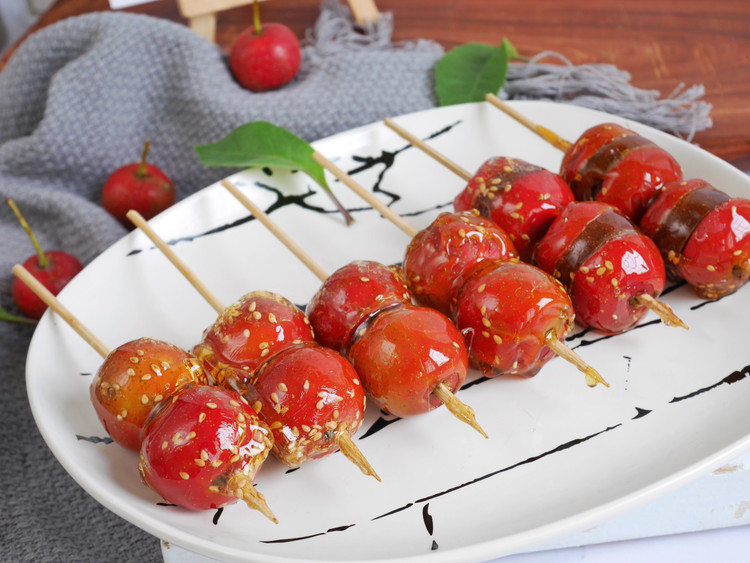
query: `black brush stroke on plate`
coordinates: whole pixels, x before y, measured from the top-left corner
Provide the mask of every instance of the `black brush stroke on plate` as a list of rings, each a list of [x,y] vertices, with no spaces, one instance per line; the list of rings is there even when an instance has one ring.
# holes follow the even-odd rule
[[[113,443],[113,439],[108,436],[104,437],[94,436],[84,436],[76,434],[76,439],[80,441],[85,441],[96,444],[102,443],[105,444],[109,444]]]
[[[735,371],[712,385],[697,390],[684,396],[674,397],[669,403],[674,403],[695,397],[724,385],[730,385],[738,382],[750,376],[750,365]]]

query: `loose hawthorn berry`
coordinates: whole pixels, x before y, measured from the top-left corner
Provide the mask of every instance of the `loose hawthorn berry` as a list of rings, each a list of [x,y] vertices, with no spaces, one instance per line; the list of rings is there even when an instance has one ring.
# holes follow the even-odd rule
[[[144,427],[139,462],[139,471],[144,482],[169,502],[189,510],[204,510],[222,507],[241,499],[250,507],[259,510],[275,521],[261,494],[256,491],[251,482],[272,448],[271,431],[258,418],[242,396],[236,392],[220,387],[201,385],[188,388],[176,394],[154,411]]]
[[[123,166],[114,171],[107,179],[102,190],[102,206],[126,228],[133,228],[131,221],[127,218],[127,214],[131,209],[137,211],[147,220],[152,218],[172,205],[177,197],[173,181],[158,167],[145,161],[151,144],[146,141],[142,154],[141,161]]]
[[[256,291],[246,295],[225,309],[214,324],[204,332],[203,340],[192,349],[194,353],[218,384],[243,387],[245,382],[260,365],[287,347],[314,341],[313,332],[308,319],[302,311],[283,296],[265,291]]]
[[[503,157],[493,157],[483,163],[466,187],[453,201],[455,211],[477,210],[480,215],[491,220],[508,233],[521,259],[529,262],[535,245],[545,233],[548,227],[566,205],[574,200],[573,193],[567,183],[560,176],[540,167],[518,159]]]
[[[432,224],[415,235],[407,248],[403,264],[406,281],[418,304],[434,308],[450,317],[456,301],[456,296],[464,282],[481,263],[488,260],[518,260],[515,247],[507,233],[490,220],[479,216],[474,212],[440,214]]]
[[[231,49],[229,62],[230,70],[241,86],[252,91],[261,92],[276,89],[288,83],[297,75],[301,62],[301,48],[297,38],[290,28],[280,23],[261,24],[258,3],[254,2],[254,25],[244,30],[237,38]]]
[[[636,225],[664,185],[683,179],[682,170],[678,162],[666,151],[633,131],[612,123],[603,123],[595,126],[584,132],[564,156],[560,174],[570,186],[577,200],[595,200],[610,204],[618,208]]]
[[[22,265],[55,296],[84,268],[75,256],[61,251],[46,251],[44,254],[46,258],[46,264],[42,266],[37,255],[32,255]],[[40,319],[48,306],[24,283],[15,277],[12,283],[12,296],[17,307],[25,316],[34,319]]]
[[[511,374],[527,377],[534,375],[556,354],[549,346],[551,338],[562,342],[574,325],[575,315],[571,301],[562,285],[554,278],[536,267],[520,262],[489,262],[465,282],[459,293],[454,315],[455,324],[465,335],[467,347],[470,351],[472,362],[487,376]]]
[[[315,344],[308,344],[286,349],[260,367],[251,378],[250,385],[245,396],[257,414],[272,430],[274,441],[273,454],[288,467],[298,467],[301,463],[330,455],[341,448],[348,457],[351,452],[359,453],[350,438],[361,427],[365,406],[365,394],[356,371],[348,361],[334,350]],[[363,472],[376,476],[367,462],[363,465],[359,464]]]
[[[411,297],[403,279],[400,268],[393,266],[389,267],[376,262],[363,260],[350,263],[337,270],[326,279],[307,305],[306,311],[318,342],[323,345],[345,354],[348,349],[353,334],[361,324],[381,310],[397,305],[411,302]]]
[[[694,179],[683,182],[677,182],[665,187],[641,220],[640,226],[657,244],[671,277],[684,279],[691,285],[698,296],[712,300],[734,292],[745,284],[750,276],[750,200],[743,198],[733,198],[701,179]]]
[[[61,251],[44,251],[38,241],[27,221],[14,201],[9,198],[5,200],[18,219],[21,226],[26,232],[37,253],[23,261],[23,267],[55,296],[84,268],[76,257]],[[48,307],[26,284],[16,277],[12,283],[12,295],[16,305],[23,315],[31,319],[39,320]]]
[[[207,383],[205,372],[199,362],[190,354],[178,347],[169,343],[149,338],[139,338],[117,347],[105,358],[90,386],[91,401],[105,429],[115,442],[129,449],[137,451],[140,447],[141,430],[147,418],[155,406],[169,399],[171,395],[189,385]]]

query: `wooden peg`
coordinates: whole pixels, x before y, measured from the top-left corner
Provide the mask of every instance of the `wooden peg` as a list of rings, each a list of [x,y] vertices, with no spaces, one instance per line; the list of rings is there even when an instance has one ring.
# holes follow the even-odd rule
[[[357,24],[364,25],[369,22],[372,23],[376,22],[379,18],[379,12],[374,0],[348,0],[348,3]]]
[[[215,42],[216,22],[217,19],[216,14],[221,11],[252,4],[254,0],[178,0],[178,4],[181,15],[189,20],[189,26],[199,35],[212,42]],[[259,2],[266,0],[257,0]]]

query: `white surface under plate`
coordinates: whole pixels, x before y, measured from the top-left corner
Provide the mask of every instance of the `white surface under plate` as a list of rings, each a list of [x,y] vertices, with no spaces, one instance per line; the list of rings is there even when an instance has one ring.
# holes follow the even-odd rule
[[[159,504],[160,498],[139,481],[135,453],[95,439],[106,437],[89,403],[88,386],[102,359],[54,314],[45,314],[30,346],[27,370],[29,400],[43,436],[63,466],[91,495],[114,512],[160,538],[199,553],[227,561],[481,561],[524,550],[558,535],[582,530],[706,474],[750,448],[750,354],[746,331],[750,297],[748,288],[715,303],[702,303],[684,286],[663,295],[691,330],[668,328],[649,315],[638,329],[612,338],[579,330],[568,342],[612,384],[588,389],[580,372],[558,357],[532,379],[497,378],[464,388],[458,395],[475,409],[488,441],[442,409],[380,427],[381,412],[370,408],[357,443],[384,481],[365,477],[338,453],[289,472],[274,459],[266,463],[255,481],[281,522],[277,526],[240,504],[198,514]],[[217,315],[142,234],[135,231],[102,254],[61,293],[60,299],[110,347],[144,335],[164,339],[189,349]],[[256,288],[276,291],[303,306],[320,283],[223,188],[213,184],[152,221],[152,225],[225,304]],[[302,173],[250,170],[231,177],[330,272],[354,259],[400,262],[407,237],[336,182],[332,187],[357,220],[347,229],[325,195]],[[378,123],[320,141],[314,145],[386,201],[417,228],[427,226],[464,186],[460,179]],[[486,103],[436,109],[398,118],[400,123],[471,171],[492,155],[515,156],[557,171],[562,154]],[[685,142],[625,120],[584,109],[539,102],[519,102],[515,107],[572,141],[593,124],[611,120],[641,132],[671,152],[683,165],[686,177],[702,177],[731,194],[750,196],[750,180],[731,166]]]

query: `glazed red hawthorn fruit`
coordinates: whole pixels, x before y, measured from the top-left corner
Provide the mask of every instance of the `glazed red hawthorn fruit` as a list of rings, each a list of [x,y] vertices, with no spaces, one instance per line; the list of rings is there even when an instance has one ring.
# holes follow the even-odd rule
[[[664,265],[655,243],[646,236],[618,209],[609,204],[597,201],[570,203],[551,226],[536,248],[534,259],[537,265],[560,281],[569,292],[576,312],[576,318],[582,324],[609,333],[620,333],[628,330],[637,324],[649,310],[647,303],[654,305],[664,288],[666,280]],[[674,316],[674,322],[682,322]],[[665,321],[672,317],[662,316]]]
[[[556,355],[550,345],[552,339],[561,342],[574,326],[575,313],[570,299],[562,285],[554,278],[536,267],[520,262],[496,262],[486,262],[464,285],[459,293],[454,315],[455,323],[465,336],[467,347],[471,352],[472,362],[487,376],[504,375],[533,376],[550,360]]]
[[[646,234],[653,238],[660,251],[670,277],[687,281],[700,298],[714,300],[732,293],[742,287],[750,277],[750,199],[731,197],[702,179],[693,179],[683,182],[676,182],[665,187],[643,217],[640,226]]]
[[[407,247],[403,264],[404,274],[409,288],[420,305],[434,308],[449,317],[452,313],[458,292],[465,281],[479,265],[488,260],[518,260],[516,249],[509,235],[489,219],[478,215],[475,210],[461,213],[442,213],[426,228],[417,233]]]
[[[300,309],[281,295],[266,291],[255,291],[245,295],[225,309],[214,323],[203,333],[203,340],[193,348],[193,352],[217,384],[231,387],[243,391],[248,379],[261,365],[286,348],[296,345],[314,342],[313,330],[308,319]]]
[[[105,358],[90,386],[90,397],[95,410],[106,431],[115,442],[129,449],[137,451],[140,447],[141,431],[153,408],[167,399],[176,392],[191,384],[207,384],[206,375],[200,364],[194,357],[175,345],[162,341],[149,338],[139,338],[116,348]]]
[[[411,302],[411,296],[403,280],[403,275],[399,267],[391,267],[372,261],[362,260],[352,262],[338,269],[326,279],[307,305],[306,312],[314,331],[317,342],[346,355],[354,333],[361,324],[382,310],[397,305]]]
[[[290,467],[297,467],[304,462],[325,457],[341,449],[344,454],[355,462],[365,474],[370,474],[380,480],[354,444],[351,438],[361,426],[366,405],[364,389],[353,366],[336,351],[316,344],[305,344],[284,350],[263,365],[253,376],[245,396],[257,414],[270,428],[274,439],[273,453],[278,460]]]
[[[18,219],[21,226],[27,233],[37,253],[27,258],[23,263],[24,268],[55,296],[84,268],[78,259],[69,253],[58,251],[44,251],[18,207],[10,198],[6,200]],[[21,313],[29,318],[39,320],[48,307],[30,288],[16,276],[11,285],[14,302]]]
[[[102,206],[126,228],[133,228],[132,224],[126,215],[128,211],[132,209],[138,211],[147,221],[169,207],[175,202],[176,194],[174,185],[170,178],[158,167],[145,161],[151,143],[146,142],[144,146],[140,162],[132,163],[117,169],[109,176],[104,185],[101,196]]]
[[[360,376],[371,400],[377,407],[396,416],[404,417],[427,412],[441,405],[443,401],[434,393],[439,384],[443,384],[454,394],[460,387],[466,378],[468,367],[468,356],[461,334],[448,318],[431,308],[403,305],[382,311],[368,322],[362,325],[355,336],[349,352],[350,360]]]
[[[619,209],[632,221],[637,224],[651,203],[666,184],[684,179],[681,166],[668,152],[633,131],[613,123],[603,123],[590,128],[582,134],[565,154],[562,161],[560,174],[569,185],[577,200],[582,201],[594,200],[610,204]]]
[[[453,200],[454,209],[459,212],[474,209],[482,216],[491,220],[509,235],[521,260],[530,262],[534,246],[541,239],[552,222],[566,205],[574,200],[573,192],[562,177],[543,168],[516,158],[494,157],[484,162],[471,179],[465,189]]]
[[[237,38],[230,51],[229,67],[237,82],[244,88],[256,92],[262,92],[276,89],[290,82],[297,75],[301,62],[301,48],[297,38],[290,28],[280,23],[260,23],[258,3],[254,4],[254,25],[244,30]]]
[[[253,479],[270,452],[272,445],[271,433],[265,424],[259,420],[245,399],[236,392],[215,386],[200,385],[186,388],[154,410],[144,427],[139,460],[139,471],[143,481],[167,501],[188,510],[204,510],[218,508],[243,499],[250,508],[259,510],[270,519],[277,522],[262,496],[253,486]]]

